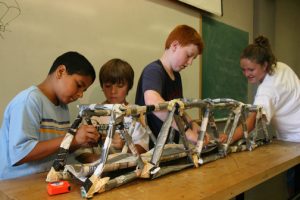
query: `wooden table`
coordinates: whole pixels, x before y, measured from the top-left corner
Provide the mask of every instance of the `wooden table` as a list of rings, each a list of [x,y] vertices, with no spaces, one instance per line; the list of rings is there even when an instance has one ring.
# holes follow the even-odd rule
[[[293,143],[277,141],[273,141],[272,144],[260,147],[251,152],[242,152],[230,154],[225,158],[206,164],[197,168],[192,168],[171,174],[152,180],[137,180],[128,184],[100,194],[96,194],[93,199],[113,200],[120,199],[140,200],[143,199],[155,200],[164,199],[170,200],[181,199],[219,199],[229,199],[275,176],[300,163],[300,143]],[[41,199],[51,199],[55,200],[66,199],[82,199],[80,194],[79,185],[76,183],[71,183],[72,189],[70,193],[62,194],[53,196],[49,196],[46,191],[47,184],[45,181],[46,173],[42,173],[20,178],[14,180],[0,181],[0,199],[26,199],[30,200]]]

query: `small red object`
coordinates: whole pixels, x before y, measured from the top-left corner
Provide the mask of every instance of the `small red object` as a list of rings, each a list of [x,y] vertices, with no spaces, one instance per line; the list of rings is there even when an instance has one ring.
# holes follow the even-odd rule
[[[71,187],[68,181],[56,181],[58,182],[54,182],[48,183],[47,188],[48,194],[51,195],[60,194],[70,192],[71,188]]]

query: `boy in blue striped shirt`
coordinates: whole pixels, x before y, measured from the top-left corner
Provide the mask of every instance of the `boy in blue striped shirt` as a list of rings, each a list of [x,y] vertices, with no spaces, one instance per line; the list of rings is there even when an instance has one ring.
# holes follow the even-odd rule
[[[67,104],[68,104],[82,97],[87,88],[95,81],[95,70],[89,61],[82,55],[76,52],[66,52],[57,58],[54,62],[45,80],[37,86],[32,86],[16,95],[5,110],[2,126],[0,130],[0,180],[15,178],[35,173],[44,172],[49,170],[66,132],[70,125],[70,118]],[[90,125],[81,125],[78,129],[72,142],[70,149],[75,150],[80,147],[88,147],[96,144],[99,138],[99,134],[94,126]]]

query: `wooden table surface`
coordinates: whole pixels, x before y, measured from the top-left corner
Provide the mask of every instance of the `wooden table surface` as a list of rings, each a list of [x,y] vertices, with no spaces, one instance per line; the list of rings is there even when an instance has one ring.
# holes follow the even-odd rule
[[[271,144],[260,147],[251,152],[242,152],[229,154],[227,157],[204,165],[197,168],[192,168],[177,172],[152,180],[147,179],[145,180],[140,179],[106,192],[100,194],[96,194],[93,199],[113,200],[120,199],[140,200],[143,199],[155,200],[164,199],[170,200],[183,199],[211,199],[229,199],[275,176],[300,163],[300,143],[294,143],[278,141],[273,141]],[[46,189],[47,184],[45,180],[47,173],[43,173],[6,181],[0,181],[0,199],[27,199],[33,200],[37,199],[41,200],[48,199],[58,200],[65,199],[82,199],[81,197],[78,183],[71,183],[72,188],[70,193],[48,196]]]

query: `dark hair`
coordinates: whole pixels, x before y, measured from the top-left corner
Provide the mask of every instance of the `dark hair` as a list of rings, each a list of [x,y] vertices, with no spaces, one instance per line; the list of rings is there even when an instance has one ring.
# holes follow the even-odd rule
[[[116,58],[115,58],[106,62],[101,68],[99,72],[99,79],[100,85],[102,88],[104,83],[113,83],[111,84],[120,83],[127,83],[128,85],[128,91],[132,88],[134,80],[134,72],[130,64],[127,62],[123,60]]]
[[[254,43],[247,46],[243,51],[240,57],[241,59],[245,58],[251,60],[251,61],[261,65],[264,65],[264,63],[267,63],[267,67],[266,70],[270,75],[273,74],[276,67],[276,64],[277,60],[272,51],[271,48],[269,41],[266,37],[262,36],[257,36],[259,37],[255,38]]]
[[[58,67],[58,66],[63,65],[66,67],[66,70],[69,75],[76,74],[87,76],[90,76],[94,82],[96,75],[96,74],[94,69],[91,63],[82,55],[77,52],[70,51],[63,54],[56,58],[56,59],[53,63],[48,74],[52,74]]]
[[[201,54],[203,50],[204,46],[203,41],[201,37],[197,31],[193,28],[189,26],[185,25],[179,25],[173,29],[166,40],[165,45],[165,49],[169,49],[172,42],[177,40],[180,44],[182,46],[186,46],[190,44],[193,44],[197,46],[199,54]]]

